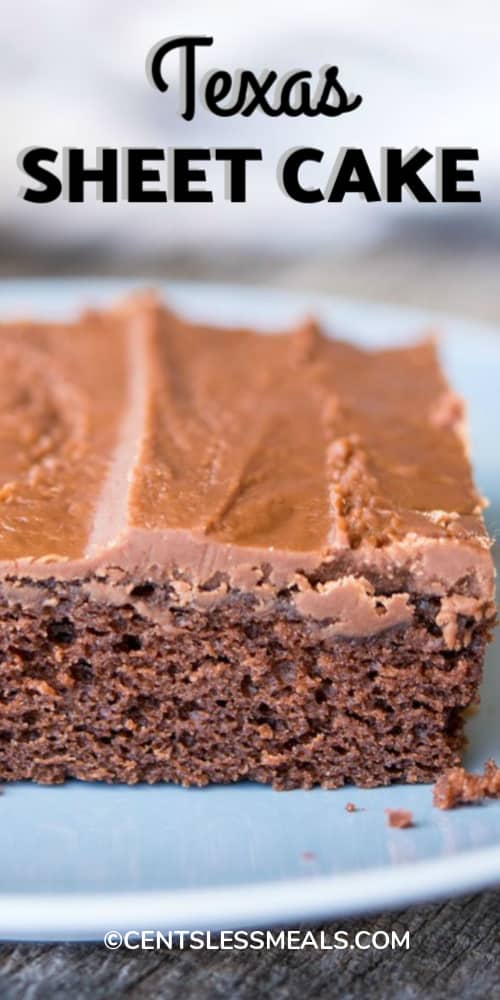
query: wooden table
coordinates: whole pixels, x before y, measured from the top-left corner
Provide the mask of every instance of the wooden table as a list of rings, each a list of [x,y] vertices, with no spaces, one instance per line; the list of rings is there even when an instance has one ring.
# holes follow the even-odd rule
[[[379,997],[383,1000],[443,1000],[500,998],[500,889],[478,895],[324,926],[328,938],[336,929],[357,930],[391,929],[410,930],[410,950],[218,952],[213,951],[107,952],[102,944],[0,945],[0,1000],[85,1000],[108,1000],[115,997],[164,998],[249,1000],[270,996],[274,1000]],[[265,282],[387,301],[410,303],[499,321],[498,248],[456,243],[421,242],[414,237],[411,242],[392,239],[389,246],[339,259],[310,258],[274,261],[261,257],[188,257],[121,263],[119,273],[142,275],[150,282],[172,277]],[[4,247],[0,254],[0,274],[117,273],[117,266],[105,258],[88,260],[69,254],[51,259],[31,257],[22,246],[17,258]]]
[[[490,891],[476,896],[348,921],[339,921],[325,927],[327,941],[337,929],[410,931],[410,950],[398,950],[218,952],[214,951],[108,952],[102,944],[0,945],[0,995],[3,1000],[109,1000],[120,997],[196,1000],[258,1000],[265,997],[280,1000],[379,998],[383,1000],[491,1000],[500,997],[500,891]]]

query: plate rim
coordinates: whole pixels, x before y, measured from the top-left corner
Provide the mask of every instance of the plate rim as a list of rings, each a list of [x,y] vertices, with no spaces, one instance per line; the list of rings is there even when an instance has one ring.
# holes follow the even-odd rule
[[[385,301],[341,294],[331,291],[309,288],[290,288],[285,284],[276,283],[238,282],[191,278],[187,279],[148,276],[138,277],[90,274],[76,277],[66,275],[41,277],[19,276],[0,278],[0,303],[6,291],[24,286],[39,292],[51,285],[65,289],[65,293],[74,291],[85,292],[87,300],[92,300],[91,286],[97,286],[112,302],[114,295],[157,290],[161,295],[167,295],[169,291],[183,295],[199,288],[203,294],[267,296],[294,301],[298,309],[306,313],[311,305],[330,311],[335,308],[371,310],[380,316],[391,313],[404,313],[424,331],[433,334],[435,326],[442,324],[455,328],[445,330],[444,337],[456,339],[472,328],[485,341],[484,346],[500,349],[500,322],[482,319],[473,315],[461,315],[450,310],[405,303],[399,300]],[[498,337],[496,346],[491,343],[491,335]],[[19,313],[18,318],[22,320],[27,313]],[[75,303],[76,310],[81,309],[81,303]]]
[[[100,893],[0,894],[0,939],[5,940],[98,940],[109,930],[166,930],[177,931],[237,929],[255,927],[289,926],[295,921],[347,918],[456,896],[500,886],[500,844],[476,850],[461,851],[445,859],[439,858],[397,865],[390,868],[379,867],[331,876],[317,876],[215,887]],[[64,922],[61,913],[63,909],[72,919]]]

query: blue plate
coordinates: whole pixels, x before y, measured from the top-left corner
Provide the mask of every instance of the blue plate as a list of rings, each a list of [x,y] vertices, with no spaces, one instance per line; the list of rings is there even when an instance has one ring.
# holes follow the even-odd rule
[[[98,939],[107,929],[213,929],[318,919],[381,909],[483,888],[500,882],[500,801],[443,813],[433,808],[431,786],[394,786],[387,789],[277,792],[250,783],[194,790],[163,786],[110,787],[73,782],[52,788],[21,784],[6,786],[0,802],[0,937],[20,939]],[[500,522],[499,436],[500,432],[500,330],[475,321],[335,298],[234,286],[173,283],[163,290],[172,303],[195,318],[278,327],[306,313],[315,313],[331,332],[371,345],[403,343],[428,328],[442,331],[442,356],[448,374],[469,403],[474,461],[478,485],[492,501],[487,516],[491,530],[497,533]],[[84,280],[13,282],[0,286],[0,315],[69,315],[78,305],[109,301],[132,283]],[[480,710],[469,719],[466,766],[479,770],[489,756],[500,759],[500,682],[498,644],[489,650]],[[387,828],[384,808],[411,809],[416,827],[405,830]],[[346,802],[354,801],[360,812],[346,813]]]

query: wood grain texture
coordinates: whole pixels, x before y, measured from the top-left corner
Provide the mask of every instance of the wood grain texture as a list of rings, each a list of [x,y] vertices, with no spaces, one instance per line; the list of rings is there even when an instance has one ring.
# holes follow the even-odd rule
[[[0,945],[0,995],[3,1000],[105,1000],[120,997],[193,1000],[253,1000],[270,997],[274,1000],[337,1000],[355,1000],[370,997],[388,1000],[495,1000],[500,997],[500,890],[438,904],[424,906],[352,920],[343,920],[324,926],[328,941],[336,930],[385,930],[410,931],[410,950],[311,951],[221,952],[212,951],[108,952],[102,944],[67,944],[45,945],[8,944]]]

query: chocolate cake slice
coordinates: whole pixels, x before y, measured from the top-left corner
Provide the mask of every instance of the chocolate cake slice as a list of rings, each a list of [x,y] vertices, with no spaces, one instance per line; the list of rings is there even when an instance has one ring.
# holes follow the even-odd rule
[[[460,761],[464,709],[477,699],[484,651],[494,619],[492,558],[464,445],[462,405],[444,381],[432,342],[373,352],[327,338],[311,323],[284,334],[198,327],[143,296],[107,312],[90,312],[70,325],[19,323],[0,328],[0,780],[61,781],[67,777],[126,782],[171,781],[196,785],[250,778],[281,788],[426,781]]]

